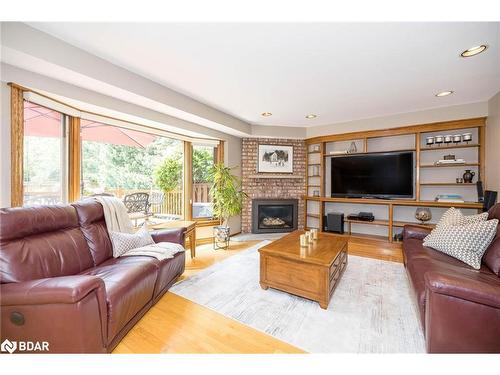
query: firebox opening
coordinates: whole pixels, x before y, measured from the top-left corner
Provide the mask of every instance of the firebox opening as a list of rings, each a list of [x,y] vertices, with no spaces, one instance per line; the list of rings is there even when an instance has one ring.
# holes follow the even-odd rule
[[[289,232],[297,229],[298,200],[267,200],[264,199],[260,200],[252,200],[252,233]]]

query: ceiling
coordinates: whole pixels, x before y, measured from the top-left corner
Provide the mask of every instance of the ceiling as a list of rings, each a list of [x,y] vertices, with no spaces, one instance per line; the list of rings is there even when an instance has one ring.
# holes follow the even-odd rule
[[[181,23],[28,23],[33,27],[46,32],[71,44],[249,123],[261,125],[296,126],[304,127],[329,124],[487,100],[500,90],[500,23],[468,23]],[[459,57],[461,51],[479,44],[489,44],[488,50],[480,55],[466,59]],[[454,95],[438,98],[433,95],[444,90],[454,90]],[[318,115],[314,120],[304,118],[311,113]],[[261,112],[271,112],[273,116],[263,117]]]

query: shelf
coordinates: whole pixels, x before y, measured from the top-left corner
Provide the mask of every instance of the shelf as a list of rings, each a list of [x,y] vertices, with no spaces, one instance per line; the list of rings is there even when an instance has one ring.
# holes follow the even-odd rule
[[[344,221],[349,223],[375,225],[389,226],[389,221],[387,220],[361,221],[359,220],[352,220],[346,219]],[[393,221],[392,225],[394,226],[392,227],[403,227],[406,225],[415,225],[430,228],[434,228],[436,224],[422,224],[419,222],[397,221]]]
[[[320,185],[307,185],[307,187],[315,187],[320,188]]]
[[[256,179],[301,179],[304,177],[302,176],[297,175],[281,174],[274,174],[268,173],[270,174],[256,174],[248,176],[249,178]]]
[[[421,152],[426,151],[446,150],[452,149],[469,148],[478,147],[481,145],[479,144],[465,144],[461,145],[447,146],[438,147],[440,146],[434,147],[430,147],[422,146],[420,150]]]
[[[310,163],[312,164],[308,164],[308,166],[319,166],[322,164],[318,163]]]
[[[368,221],[356,220],[344,219],[344,223],[345,222],[353,224],[357,224],[376,225],[380,225],[387,226],[389,225],[389,221],[387,220],[378,220]]]
[[[321,175],[308,175],[308,177],[321,177]]]
[[[314,201],[319,201],[322,199],[319,197],[311,196],[307,196],[303,199]]]
[[[466,167],[468,166],[472,167],[481,165],[478,163],[464,163],[460,164],[456,163],[458,164],[444,164],[440,165],[430,164],[426,164],[420,165],[420,168],[435,168],[454,167]]]
[[[321,154],[321,151],[309,151],[308,154]]]
[[[351,232],[351,234],[346,233],[342,234],[329,232],[325,231],[321,231],[321,233],[333,236],[343,237],[350,238],[357,238],[365,240],[371,240],[380,241],[389,244],[388,237],[386,236],[376,235],[361,233]]]
[[[414,225],[429,228],[434,228],[435,226],[435,224],[423,224],[419,222],[415,222],[399,221],[393,221],[393,227],[403,227],[406,225]]]
[[[342,198],[320,197],[316,197],[306,196],[306,200],[326,202],[350,203],[355,204],[367,204],[382,205],[405,206],[441,207],[471,208],[476,208],[478,209],[483,208],[483,204],[476,202],[447,202],[425,201],[420,201],[405,199],[396,199],[390,200],[386,199],[364,198]]]
[[[409,149],[390,150],[386,151],[377,151],[369,152],[371,151],[363,152],[350,153],[342,154],[331,154],[325,153],[324,157],[329,157],[346,156],[359,155],[376,153],[395,152],[415,151],[417,150],[415,148],[411,148]]]
[[[305,215],[308,217],[316,218],[319,219],[320,217],[320,215],[318,214],[309,214],[309,213]]]
[[[476,187],[476,183],[455,183],[449,182],[451,183],[420,183],[420,186],[459,186],[472,187]]]

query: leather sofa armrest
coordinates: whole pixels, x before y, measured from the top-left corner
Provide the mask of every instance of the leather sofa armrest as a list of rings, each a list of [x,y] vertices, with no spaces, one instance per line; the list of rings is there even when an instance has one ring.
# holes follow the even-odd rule
[[[431,232],[431,229],[429,228],[424,227],[416,225],[405,225],[403,231],[403,239],[408,239],[412,238],[422,240]]]
[[[155,243],[164,242],[169,242],[178,243],[184,246],[186,228],[182,228],[170,229],[159,230],[151,232],[151,235]]]
[[[500,282],[490,283],[452,274],[431,271],[426,273],[424,276],[426,288],[429,292],[453,297],[488,306],[495,308],[500,309]]]
[[[99,278],[95,276],[83,275],[76,275],[34,280],[25,282],[1,284],[1,302],[2,306],[18,305],[29,305],[59,303],[75,303],[81,300],[91,292],[95,290],[104,296],[105,292],[105,287],[103,281]]]
[[[0,317],[2,336],[14,340],[47,341],[50,345],[49,352],[54,353],[102,353],[107,351],[107,309],[105,284],[99,277],[87,275],[75,275],[4,284],[0,284]],[[15,314],[22,319],[23,320],[12,320]]]

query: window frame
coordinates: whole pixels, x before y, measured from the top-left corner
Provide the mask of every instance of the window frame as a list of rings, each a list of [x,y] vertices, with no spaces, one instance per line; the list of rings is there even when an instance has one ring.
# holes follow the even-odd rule
[[[191,215],[189,220],[197,222],[197,227],[207,227],[221,224],[221,220],[211,217],[204,217],[194,218],[192,215],[192,206],[194,202],[192,196],[192,188],[194,184],[192,177],[193,176],[192,169],[192,155],[194,151],[193,145],[191,142],[191,169],[190,174],[191,172],[191,192],[190,196],[191,208]],[[220,163],[221,159],[224,163],[224,144],[225,144],[223,140],[219,140],[218,144],[214,148],[214,164]]]
[[[68,107],[75,111],[80,110],[66,104],[13,83],[8,83],[11,90],[11,201],[11,207],[21,207],[24,203],[24,173],[23,169],[24,155],[24,92],[35,93],[64,106]],[[55,110],[63,114],[66,118],[66,130],[65,134],[67,170],[65,174],[65,180],[63,184],[66,188],[65,194],[69,203],[79,200],[81,196],[82,153],[81,126],[80,117],[47,106],[47,108]],[[192,161],[193,142],[202,143],[203,140],[188,140],[170,135],[166,135],[183,142],[184,146],[183,190],[184,200],[184,221],[196,221],[198,227],[211,226],[220,224],[220,220],[212,218],[192,218],[192,206],[193,200],[192,196],[193,186]],[[215,157],[214,164],[224,160],[224,150],[225,142],[221,140],[206,140],[215,145]],[[132,125],[142,127],[141,131],[155,135],[154,131],[148,132],[149,127],[131,123]],[[113,119],[118,121],[127,122],[122,120]]]

